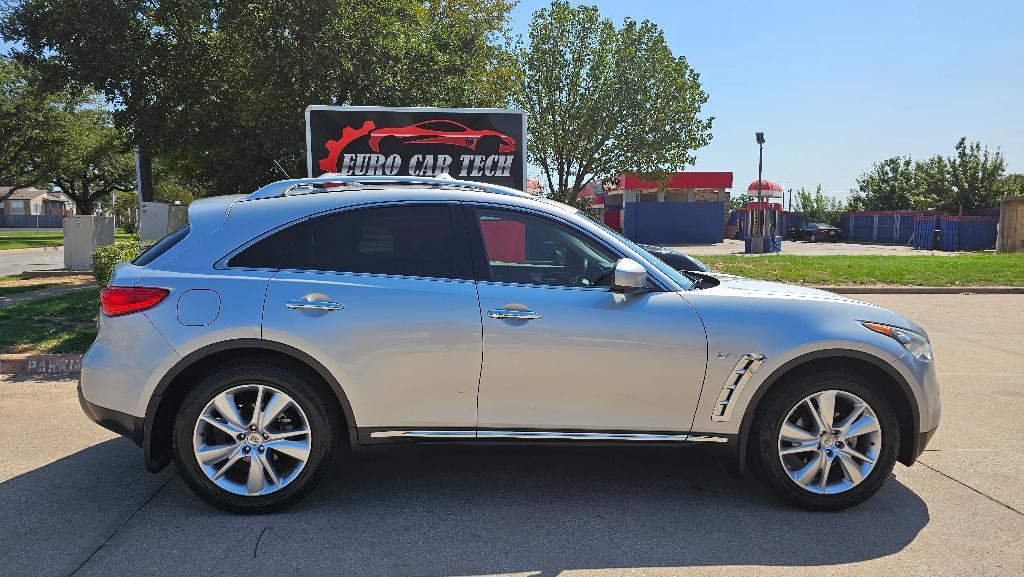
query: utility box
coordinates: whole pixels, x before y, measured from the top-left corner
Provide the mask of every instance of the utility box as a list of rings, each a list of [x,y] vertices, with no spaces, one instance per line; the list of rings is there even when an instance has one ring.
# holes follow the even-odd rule
[[[92,267],[92,253],[95,248],[114,243],[114,219],[110,217],[103,217],[91,215],[71,215],[63,218],[64,252],[64,268],[71,270],[89,271]]]
[[[1001,203],[997,234],[996,251],[1001,252],[1024,252],[1024,196],[1005,197]]]
[[[180,204],[170,204],[154,202],[143,202],[139,217],[140,227],[140,240],[145,241],[156,241],[187,224],[187,206]]]

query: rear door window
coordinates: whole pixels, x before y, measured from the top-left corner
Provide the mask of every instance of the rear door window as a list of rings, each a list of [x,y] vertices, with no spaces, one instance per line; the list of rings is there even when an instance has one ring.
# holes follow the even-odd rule
[[[313,238],[313,268],[317,270],[422,277],[461,279],[472,279],[464,225],[461,215],[453,206],[444,204],[406,205],[353,210],[318,218]]]

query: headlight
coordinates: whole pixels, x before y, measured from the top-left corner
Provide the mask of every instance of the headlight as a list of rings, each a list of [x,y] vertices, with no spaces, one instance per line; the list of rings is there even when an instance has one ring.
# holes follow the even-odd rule
[[[925,337],[910,330],[891,326],[868,322],[862,322],[863,326],[877,333],[890,337],[897,341],[913,355],[917,360],[931,362],[933,357],[932,348],[929,342]]]

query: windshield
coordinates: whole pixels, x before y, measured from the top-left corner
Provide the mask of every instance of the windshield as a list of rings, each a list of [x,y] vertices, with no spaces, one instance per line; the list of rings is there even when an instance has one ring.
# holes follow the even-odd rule
[[[637,253],[653,266],[670,278],[685,290],[692,290],[694,285],[693,281],[689,278],[671,267],[643,248],[639,245],[628,239],[613,229],[583,211],[577,211],[577,214],[582,216],[600,227]]]

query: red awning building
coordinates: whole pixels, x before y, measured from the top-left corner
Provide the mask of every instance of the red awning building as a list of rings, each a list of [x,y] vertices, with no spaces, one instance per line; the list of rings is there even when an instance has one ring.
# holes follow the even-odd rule
[[[725,225],[733,179],[733,172],[685,172],[672,173],[663,189],[657,182],[645,180],[636,175],[628,174],[593,182],[582,191],[581,195],[594,197],[594,205],[602,215],[605,223],[620,231],[633,240],[655,244],[721,242],[724,237]],[[654,203],[663,203],[660,207]]]

